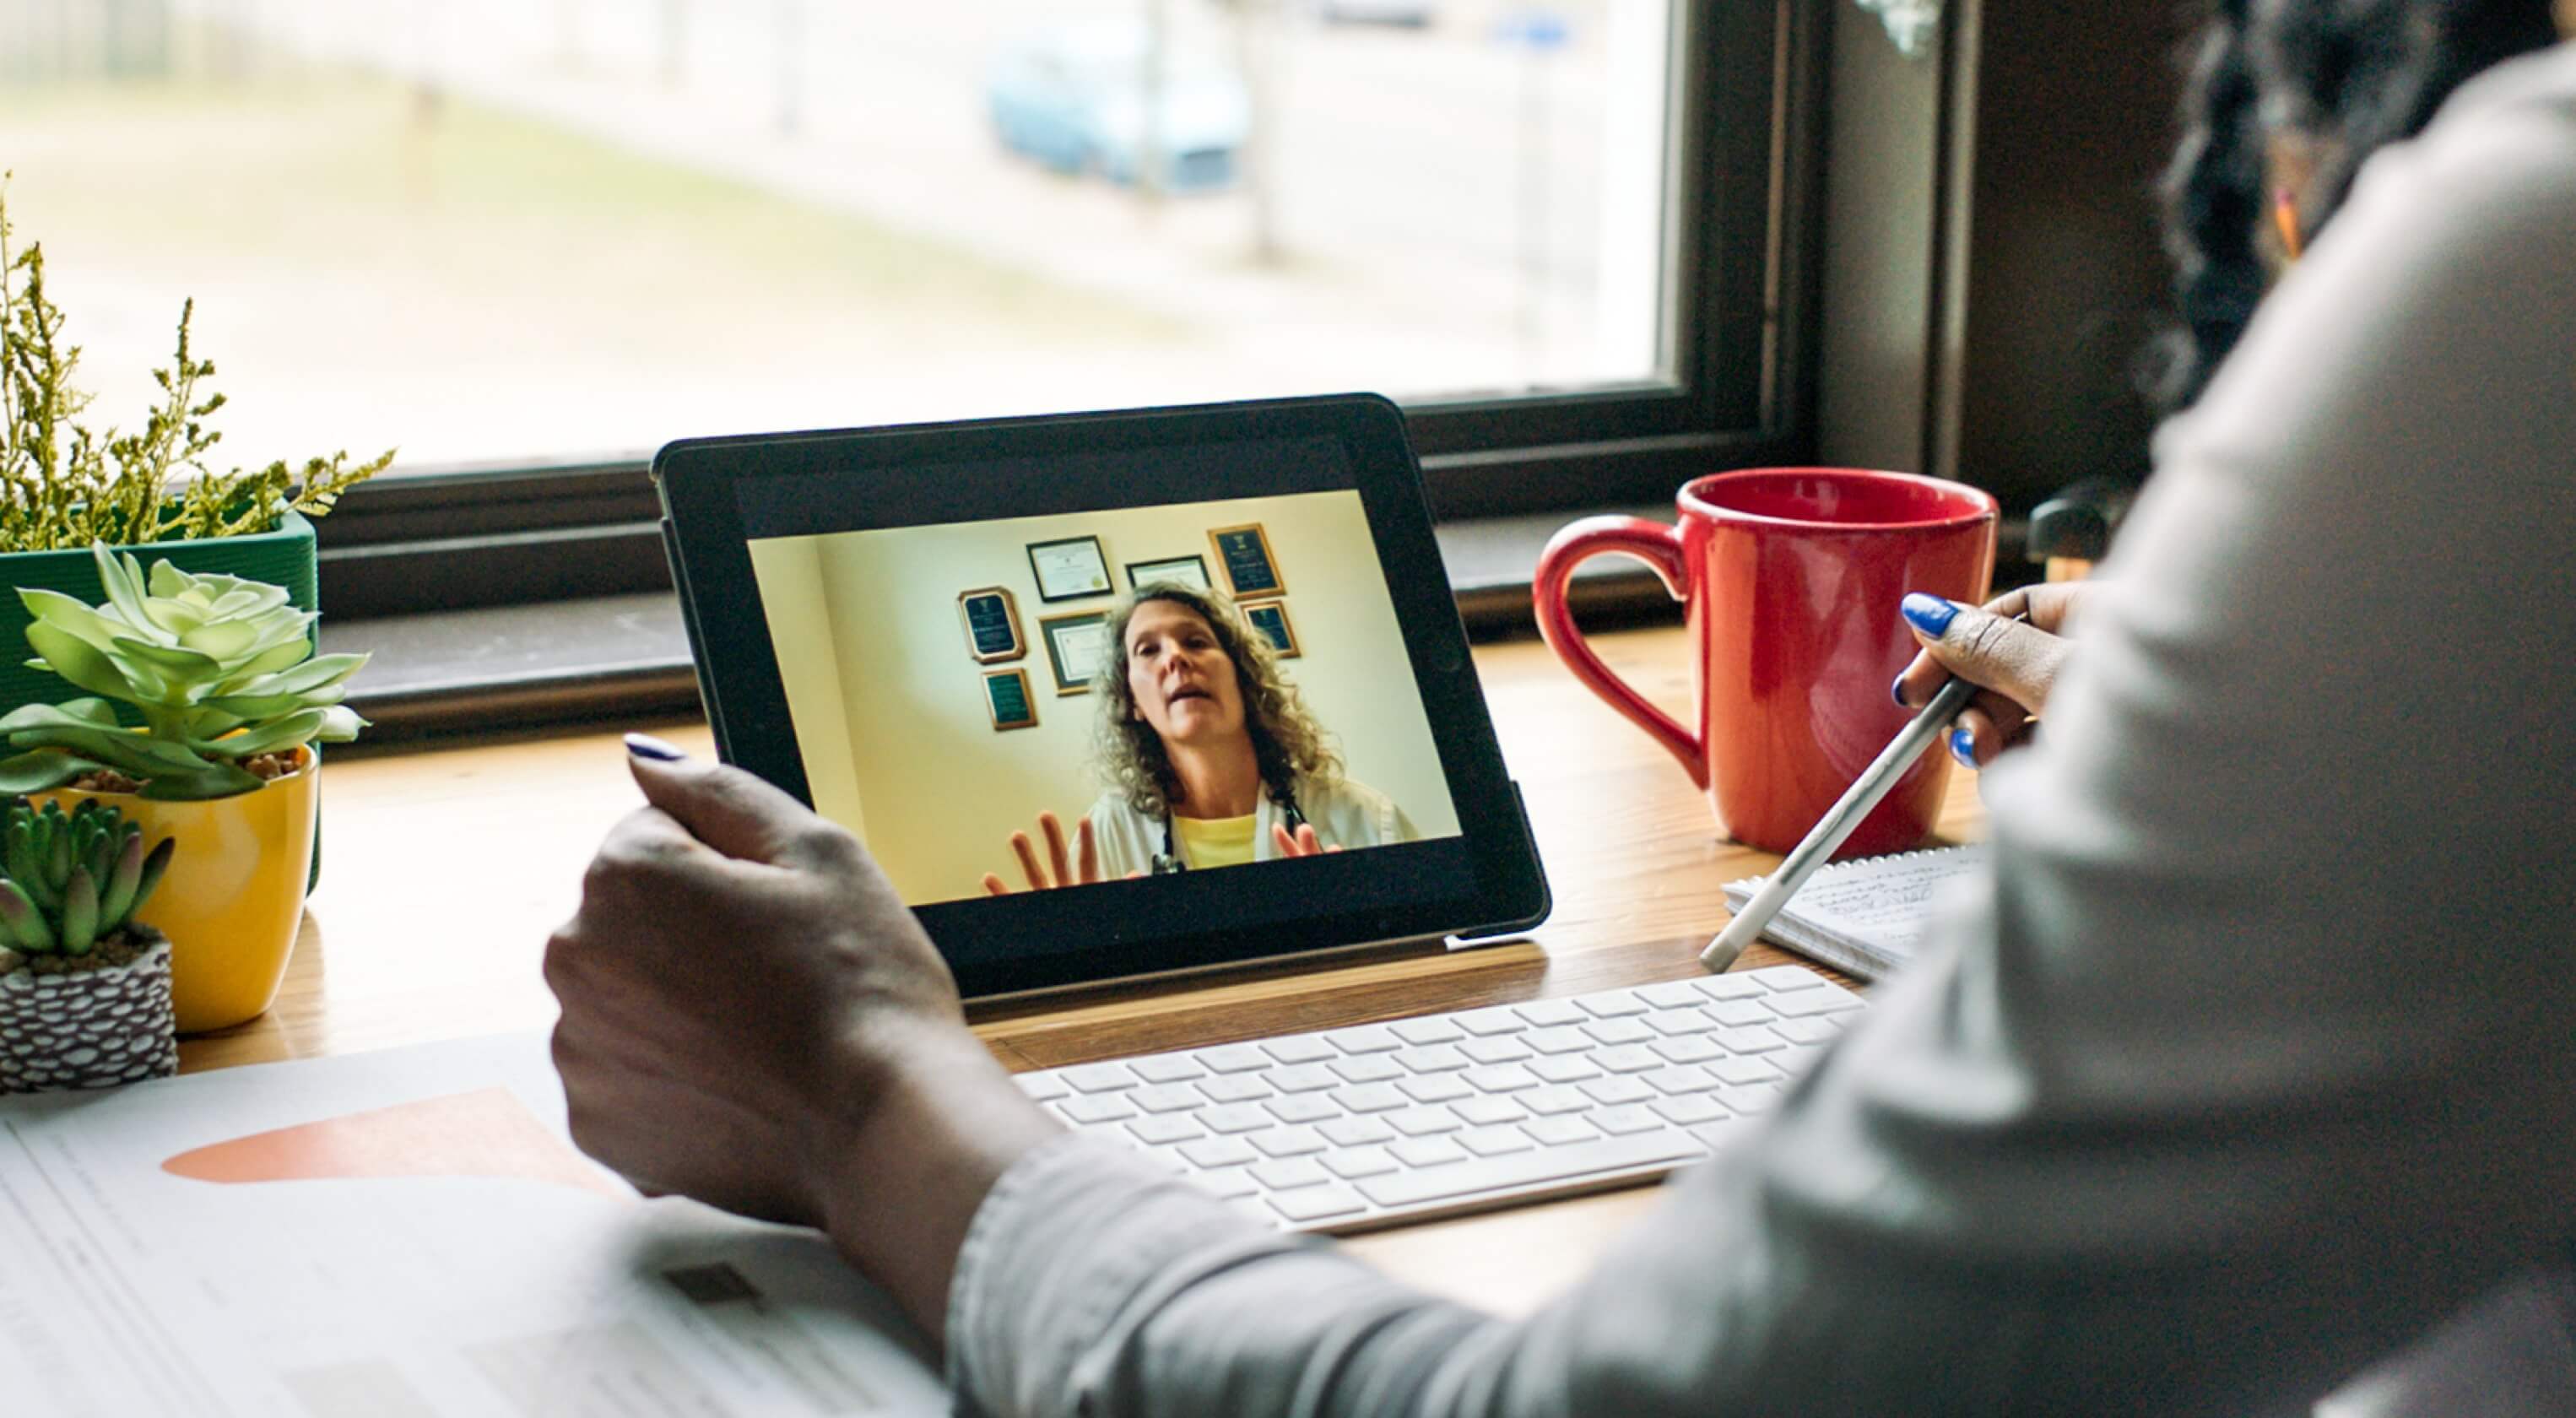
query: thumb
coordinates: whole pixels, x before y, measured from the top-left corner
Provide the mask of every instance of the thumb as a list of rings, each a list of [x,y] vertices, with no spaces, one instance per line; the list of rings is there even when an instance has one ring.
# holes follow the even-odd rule
[[[718,763],[694,759],[658,739],[638,734],[626,736],[630,769],[647,802],[676,821],[700,842],[729,858],[783,864],[800,858],[799,845],[813,814],[791,796],[746,771]]]
[[[2009,697],[2035,716],[2042,710],[2067,653],[2067,641],[2022,621],[1918,592],[1905,596],[1901,611],[1929,656],[1951,674]]]

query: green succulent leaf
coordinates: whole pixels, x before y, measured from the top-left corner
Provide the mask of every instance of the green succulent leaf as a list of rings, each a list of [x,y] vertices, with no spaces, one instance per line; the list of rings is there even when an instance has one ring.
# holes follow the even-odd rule
[[[104,591],[113,607],[126,624],[129,634],[149,634],[153,625],[145,609],[145,596],[139,562],[130,554],[119,556],[111,553],[105,543],[93,543],[92,550]]]
[[[56,626],[102,649],[121,631],[117,625],[79,600],[55,591],[39,588],[19,588],[18,594],[24,606],[34,620]]]
[[[200,801],[235,796],[258,790],[266,782],[255,774],[230,763],[212,763],[203,771],[191,773],[156,773],[145,782],[138,796],[158,801]]]
[[[151,597],[176,598],[183,596],[197,585],[199,578],[181,569],[166,558],[155,563],[145,581],[145,588]]]
[[[166,645],[123,635],[112,642],[115,650],[164,672],[166,676],[182,683],[215,678],[223,668],[221,662],[212,656],[173,645]]]
[[[236,760],[258,754],[303,744],[312,740],[328,721],[328,716],[340,706],[302,710],[251,728],[221,741],[213,747],[225,757]]]
[[[58,941],[43,912],[16,881],[0,881],[0,926],[14,941],[16,948],[33,953],[50,953],[58,949]]]
[[[207,619],[181,635],[182,647],[211,657],[220,663],[253,650],[260,640],[259,627],[247,621]]]
[[[307,694],[343,683],[368,662],[369,655],[341,653],[321,656],[241,686],[232,692],[241,695],[274,695]]]
[[[135,702],[159,699],[162,687],[156,680],[148,689],[128,676],[127,672],[102,649],[54,625],[39,621],[28,626],[26,638],[42,659],[29,663],[58,675],[79,688],[115,700]]]
[[[99,907],[99,929],[102,934],[111,934],[122,925],[134,906],[146,855],[139,826],[130,823],[120,837],[120,845],[109,871],[105,876]]]
[[[61,725],[17,731],[9,736],[11,745],[21,749],[62,749],[138,778],[147,778],[161,773],[197,771],[208,765],[209,759],[183,744],[119,730],[105,730],[86,725]],[[0,791],[9,791],[4,783],[0,783]]]
[[[362,729],[369,727],[369,722],[344,705],[332,705],[323,710],[323,722],[311,738],[317,742],[346,742],[354,740]]]
[[[65,952],[75,956],[87,954],[97,937],[100,917],[97,884],[86,865],[73,868],[66,887],[59,935]]]
[[[128,909],[129,913],[139,913],[158,887],[175,850],[176,837],[162,839],[146,856],[143,862],[137,887]]]

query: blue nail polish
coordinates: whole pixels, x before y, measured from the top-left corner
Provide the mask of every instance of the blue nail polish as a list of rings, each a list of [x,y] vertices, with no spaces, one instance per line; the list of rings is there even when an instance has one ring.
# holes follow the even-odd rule
[[[661,739],[643,733],[630,733],[624,736],[624,744],[629,754],[645,759],[663,762],[678,762],[687,759],[685,751]]]
[[[1904,677],[1901,673],[1891,684],[1891,696],[1897,706],[1901,708],[1911,708],[1906,699],[1904,690],[1905,684]]]
[[[1924,593],[1916,592],[1905,595],[1901,603],[1901,614],[1913,626],[1927,636],[1936,638],[1944,634],[1960,608],[1947,600]]]
[[[1972,769],[1977,767],[1973,737],[1967,728],[1955,728],[1949,738],[1950,750],[1957,761],[1964,766]]]

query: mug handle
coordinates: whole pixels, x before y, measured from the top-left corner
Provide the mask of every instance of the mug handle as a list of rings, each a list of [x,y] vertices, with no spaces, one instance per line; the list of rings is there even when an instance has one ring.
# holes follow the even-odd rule
[[[1675,600],[1687,600],[1691,570],[1676,527],[1636,517],[1601,516],[1579,520],[1557,531],[1541,554],[1533,578],[1534,613],[1543,639],[1579,681],[1673,754],[1701,790],[1709,786],[1704,742],[1644,698],[1609,669],[1584,639],[1566,604],[1570,578],[1581,563],[1599,554],[1622,553],[1638,558],[1655,571]]]

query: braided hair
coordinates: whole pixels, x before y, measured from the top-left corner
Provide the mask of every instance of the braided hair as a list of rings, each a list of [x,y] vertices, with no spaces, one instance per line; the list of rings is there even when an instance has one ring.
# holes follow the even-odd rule
[[[2198,38],[2182,106],[2184,135],[2162,184],[2166,246],[2174,261],[2179,324],[2160,341],[2150,365],[2150,388],[2169,412],[2194,403],[2249,322],[2269,280],[2254,233],[2270,215],[2264,162],[2271,135],[2292,132],[2311,139],[2322,161],[2300,199],[2301,236],[2313,236],[2340,207],[2360,166],[2381,147],[2416,136],[2455,88],[2487,67],[2559,42],[2551,0],[2217,0]]]

